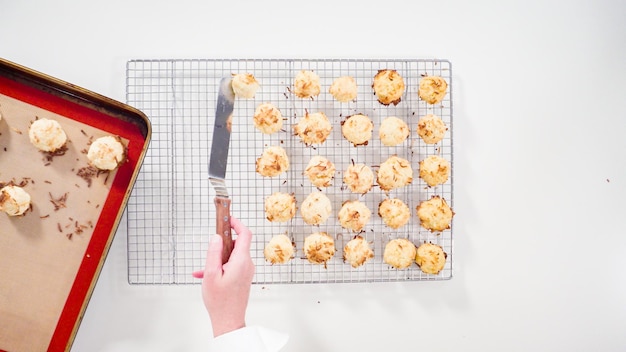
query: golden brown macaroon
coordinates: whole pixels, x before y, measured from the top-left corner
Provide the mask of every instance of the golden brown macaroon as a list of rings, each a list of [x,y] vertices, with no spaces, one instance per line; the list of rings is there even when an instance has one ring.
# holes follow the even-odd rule
[[[397,269],[404,269],[409,267],[415,262],[416,254],[416,247],[412,242],[404,238],[398,238],[388,242],[385,247],[383,257],[384,262]]]
[[[418,217],[422,227],[432,232],[439,231],[443,231],[450,228],[451,221],[455,213],[453,211],[449,206],[444,199],[439,196],[433,196],[432,198],[426,201],[422,201],[416,208]]]
[[[413,171],[408,160],[399,157],[395,155],[390,157],[380,165],[377,175],[377,182],[382,190],[387,191],[406,186],[412,182],[413,176]]]
[[[292,194],[281,192],[276,192],[265,198],[264,206],[267,219],[271,222],[285,222],[291,220],[295,216],[296,210],[296,197]]]
[[[424,242],[426,243],[421,244],[417,249],[415,261],[420,268],[422,272],[429,274],[437,275],[444,267],[446,262],[447,254],[444,252],[442,247],[438,245],[428,242]]]
[[[319,225],[327,221],[332,211],[332,205],[330,199],[325,194],[316,191],[309,194],[303,202],[300,210],[303,220],[310,225]]]
[[[308,70],[302,70],[295,76],[294,89],[294,93],[297,97],[302,98],[312,98],[318,96],[320,93],[321,88],[320,83],[320,78],[315,72]]]
[[[124,162],[127,160],[127,148],[124,144],[119,136],[103,136],[93,141],[88,149],[87,156],[90,164],[100,170],[114,170]]]
[[[242,98],[249,99],[254,97],[260,85],[252,73],[240,73],[238,74],[233,74],[232,83],[232,88],[235,95]]]
[[[324,143],[330,134],[332,129],[332,125],[326,115],[322,112],[312,113],[306,112],[305,116],[300,119],[296,125],[294,125],[294,133],[301,138],[302,142],[307,145]]]
[[[379,102],[384,105],[388,105],[392,104],[396,105],[400,102],[405,90],[405,84],[403,78],[396,70],[388,69],[379,70],[377,74],[375,75],[372,87]]]
[[[254,126],[264,134],[270,134],[274,133],[278,131],[282,128],[283,124],[283,118],[280,110],[270,103],[264,103],[259,105],[256,109],[254,114],[253,119]]]
[[[449,176],[450,170],[450,163],[446,159],[436,155],[432,155],[419,162],[419,177],[423,179],[428,185],[428,186],[433,187],[443,183],[447,182]]]
[[[336,170],[335,165],[331,161],[324,157],[319,155],[311,158],[303,174],[308,177],[312,184],[318,187],[326,187],[330,186],[335,174]]]
[[[421,79],[419,83],[418,96],[423,100],[430,104],[436,104],[442,101],[445,97],[448,85],[446,81],[442,77],[436,76],[426,76]]]
[[[448,128],[445,124],[441,118],[433,114],[427,114],[419,119],[417,127],[417,132],[418,134],[426,144],[435,144],[443,139]]]
[[[343,181],[351,192],[360,194],[364,194],[368,192],[373,186],[374,180],[374,174],[370,167],[364,164],[351,164],[346,170],[343,177]]]
[[[334,80],[329,89],[329,93],[339,102],[347,102],[355,100],[357,96],[357,84],[355,79],[351,76],[343,76]]]
[[[333,238],[325,232],[316,232],[307,236],[304,241],[304,253],[309,262],[316,264],[322,264],[326,267],[326,262],[333,257],[336,251]]]
[[[361,236],[357,235],[344,246],[343,253],[343,257],[344,261],[350,264],[354,268],[361,266],[367,262],[370,259],[374,257],[374,253],[368,241],[367,241]]]
[[[394,116],[391,116],[384,119],[381,124],[379,132],[379,136],[381,141],[383,145],[388,146],[395,146],[400,144],[408,138],[410,134],[410,130],[406,122]]]
[[[389,227],[393,229],[397,229],[407,224],[410,219],[411,214],[409,208],[402,200],[395,198],[389,198],[384,200],[379,203],[378,212],[379,216],[382,218],[384,223]]]
[[[357,232],[361,231],[368,222],[371,216],[371,212],[369,208],[362,202],[358,200],[350,200],[345,202],[344,202],[341,208],[338,213],[338,219],[342,227],[353,231]]]
[[[265,149],[260,158],[256,159],[256,172],[265,177],[274,177],[279,175],[287,171],[289,167],[289,159],[286,152],[282,147],[278,146],[272,146]]]
[[[29,138],[31,143],[40,150],[44,152],[55,152],[65,147],[67,140],[67,136],[60,123],[55,120],[41,118],[34,121],[29,128]]]
[[[294,257],[295,253],[295,246],[293,242],[289,238],[289,237],[283,234],[273,236],[264,248],[264,256],[267,261],[272,264],[284,264],[290,261]]]
[[[361,114],[357,114],[346,117],[346,120],[341,123],[341,127],[343,136],[356,147],[360,145],[367,145],[372,136],[372,132],[374,127],[374,124],[368,116]]]
[[[4,211],[7,215],[12,216],[18,216],[22,215],[30,208],[31,204],[31,198],[30,194],[21,187],[14,185],[5,185],[0,191],[0,211]]]

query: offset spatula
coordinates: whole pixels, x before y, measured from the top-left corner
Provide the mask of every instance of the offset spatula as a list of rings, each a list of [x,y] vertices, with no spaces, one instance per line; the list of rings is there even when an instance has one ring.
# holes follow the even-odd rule
[[[209,165],[209,180],[216,192],[216,196],[214,200],[216,208],[216,226],[217,234],[222,237],[224,246],[222,256],[222,262],[227,263],[233,248],[233,242],[231,233],[230,218],[230,209],[231,201],[229,198],[225,180],[232,121],[231,122],[234,105],[235,97],[232,89],[231,78],[222,78],[220,85],[218,94],[211,151]]]

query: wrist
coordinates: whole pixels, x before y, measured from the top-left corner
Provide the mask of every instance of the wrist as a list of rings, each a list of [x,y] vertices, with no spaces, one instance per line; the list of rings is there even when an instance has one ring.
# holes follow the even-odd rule
[[[213,334],[214,338],[224,334],[243,328],[246,326],[245,321],[240,321],[242,322],[217,322],[216,324],[212,324]]]

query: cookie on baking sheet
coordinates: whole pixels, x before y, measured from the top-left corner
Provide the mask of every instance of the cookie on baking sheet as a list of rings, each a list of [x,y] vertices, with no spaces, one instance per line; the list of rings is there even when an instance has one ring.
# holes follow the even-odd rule
[[[433,114],[428,114],[418,119],[417,132],[418,134],[426,144],[435,144],[443,139],[448,128],[441,118]]]
[[[394,146],[398,145],[402,143],[408,138],[410,134],[410,130],[406,122],[399,118],[394,116],[391,116],[384,119],[380,125],[379,134],[380,139],[383,145],[388,146]]]
[[[39,118],[32,123],[29,128],[29,138],[31,143],[40,150],[44,152],[56,152],[62,149],[66,146],[67,136],[61,125],[55,120],[43,118]]]
[[[411,214],[409,208],[402,200],[395,198],[387,198],[379,203],[378,212],[379,216],[382,218],[384,223],[389,227],[393,229],[397,229],[407,224],[410,219]]]
[[[294,93],[297,97],[302,98],[312,98],[318,96],[320,93],[321,88],[320,83],[320,78],[315,72],[308,70],[302,70],[298,72],[295,78],[294,85]]]
[[[344,261],[350,264],[354,268],[361,266],[365,263],[370,259],[374,257],[374,253],[368,241],[366,241],[361,235],[357,235],[344,246],[343,253],[343,257]]]
[[[87,153],[87,157],[91,165],[101,170],[114,170],[124,162],[127,160],[127,149],[119,136],[103,136],[93,141],[90,146]]]
[[[363,145],[367,145],[372,136],[372,132],[374,127],[374,124],[368,116],[361,114],[357,114],[346,117],[346,120],[342,121],[341,126],[343,136],[355,146]]]
[[[308,177],[312,184],[318,187],[326,187],[330,186],[333,179],[335,175],[336,170],[335,166],[331,161],[326,158],[322,156],[317,155],[317,156],[312,157],[305,169],[303,174]]]
[[[294,127],[294,133],[301,138],[302,142],[307,145],[324,143],[330,134],[332,129],[332,125],[324,112],[310,113],[307,111],[304,117],[302,117]]]
[[[422,227],[433,232],[439,232],[450,228],[450,226],[452,219],[455,214],[444,199],[437,195],[430,199],[422,202],[416,208],[418,217]]]
[[[357,84],[355,79],[351,76],[343,76],[334,80],[329,89],[329,93],[339,102],[347,102],[355,100],[357,96]]]
[[[382,190],[387,191],[406,186],[412,182],[413,176],[413,171],[408,160],[399,157],[395,155],[390,157],[380,165],[377,175],[377,182]]]
[[[325,232],[316,232],[307,236],[304,241],[304,246],[303,250],[308,261],[314,264],[324,264],[325,267],[327,262],[333,257],[336,251],[333,238]]]
[[[446,262],[447,256],[442,247],[438,245],[428,242],[424,242],[426,243],[421,244],[417,249],[415,261],[420,268],[422,272],[429,274],[437,275],[444,267]]]
[[[279,234],[272,237],[269,241],[264,248],[264,256],[267,261],[272,264],[284,264],[290,261],[295,255],[295,246],[289,237],[283,234]]]
[[[428,186],[433,187],[443,183],[447,182],[450,172],[450,163],[444,158],[436,155],[432,155],[422,160],[419,164],[419,177],[423,179],[428,185]]]
[[[423,100],[430,104],[436,104],[442,101],[445,97],[448,86],[447,82],[442,77],[436,76],[426,76],[421,79],[419,83],[418,96]]]
[[[278,131],[282,128],[283,124],[283,117],[279,109],[270,103],[263,103],[256,107],[253,119],[254,126],[264,134],[270,134],[274,133]]]
[[[351,192],[360,194],[364,194],[368,192],[373,186],[374,180],[374,174],[370,167],[364,164],[351,164],[346,170],[343,177],[343,181]]]
[[[388,242],[385,247],[383,257],[384,262],[397,269],[404,269],[410,267],[415,262],[416,254],[416,247],[412,242],[404,238],[398,238]]]
[[[260,86],[260,85],[252,73],[240,73],[236,74],[233,74],[232,81],[232,89],[236,96],[247,99],[253,98]]]
[[[5,185],[0,191],[0,211],[4,211],[7,215],[12,216],[18,216],[22,215],[30,208],[31,204],[31,198],[30,194],[21,187],[14,185]]]
[[[357,232],[361,231],[368,222],[371,216],[371,212],[369,208],[362,202],[358,200],[350,200],[344,202],[341,208],[338,213],[338,219],[342,227],[353,231]]]
[[[287,171],[289,167],[289,159],[285,150],[279,146],[272,146],[265,149],[260,157],[256,161],[256,172],[265,177],[275,177]]]
[[[264,206],[266,217],[270,222],[285,222],[291,220],[295,216],[296,210],[296,197],[292,194],[281,192],[276,192],[265,198]]]
[[[315,191],[309,194],[302,203],[300,211],[303,219],[308,225],[319,225],[326,222],[332,211],[332,205],[330,199],[323,193]]]
[[[376,95],[379,102],[384,105],[388,105],[392,104],[396,105],[400,102],[405,90],[405,84],[403,78],[396,70],[390,69],[384,69],[378,71],[374,78],[372,86],[375,95]]]

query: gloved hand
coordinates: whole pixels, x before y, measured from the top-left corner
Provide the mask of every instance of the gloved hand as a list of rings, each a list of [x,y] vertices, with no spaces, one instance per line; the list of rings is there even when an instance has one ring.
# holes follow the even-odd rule
[[[210,238],[204,271],[193,272],[194,277],[203,279],[202,286],[202,298],[211,320],[214,337],[245,327],[245,315],[250,293],[251,285],[255,270],[250,253],[250,245],[252,237],[251,231],[236,218],[231,217],[230,223],[237,236],[234,242],[234,247],[228,262],[222,265],[222,255],[223,241],[219,235],[214,235]]]

